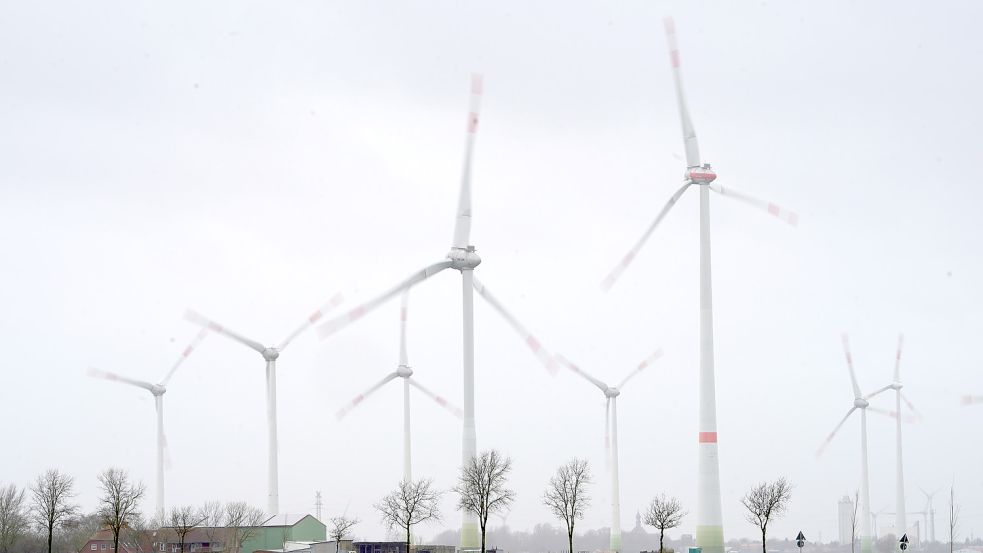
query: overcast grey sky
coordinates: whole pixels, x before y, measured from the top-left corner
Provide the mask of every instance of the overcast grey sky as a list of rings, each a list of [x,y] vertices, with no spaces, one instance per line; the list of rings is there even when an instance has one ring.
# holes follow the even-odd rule
[[[450,242],[463,146],[469,72],[485,74],[485,101],[475,157],[473,240],[484,261],[475,274],[549,346],[604,380],[617,381],[658,345],[666,356],[624,389],[619,404],[623,528],[657,492],[676,494],[695,513],[698,333],[697,195],[685,196],[612,292],[603,294],[597,285],[648,224],[681,180],[683,151],[661,18],[675,16],[690,107],[704,157],[719,173],[719,182],[799,211],[797,230],[738,203],[714,196],[712,209],[718,414],[725,537],[755,536],[737,501],[753,483],[786,474],[796,486],[790,511],[772,533],[835,539],[837,499],[859,485],[859,419],[851,420],[820,460],[813,453],[853,400],[838,334],[850,332],[861,388],[869,391],[890,381],[897,332],[907,334],[902,373],[906,393],[926,417],[905,429],[908,509],[923,509],[920,492],[956,482],[965,535],[983,533],[982,409],[958,406],[961,393],[983,394],[977,346],[983,315],[978,177],[983,6],[973,2],[486,2],[345,2],[126,2],[7,2],[0,5],[0,236],[4,236],[0,326],[7,355],[0,410],[5,444],[0,480],[23,484],[50,465],[77,476],[82,505],[95,507],[97,472],[114,463],[152,486],[154,466],[153,403],[148,393],[85,377],[89,365],[143,379],[159,380],[197,330],[180,316],[189,306],[263,343],[276,343],[336,291],[358,303],[446,253]],[[280,503],[285,511],[313,511],[314,490],[324,491],[326,516],[345,509],[363,519],[360,537],[383,535],[371,506],[401,478],[401,391],[392,383],[340,423],[332,415],[340,405],[396,367],[399,302],[392,302],[325,342],[307,333],[279,361]],[[478,449],[496,447],[513,456],[518,499],[507,523],[517,529],[550,519],[539,498],[554,468],[574,455],[590,459],[599,479],[584,528],[609,525],[603,454],[603,395],[568,371],[551,379],[498,315],[476,298]],[[173,379],[163,402],[173,465],[167,475],[168,504],[240,499],[264,506],[266,453],[263,363],[256,353],[212,335]],[[410,310],[409,358],[421,382],[460,403],[460,279],[448,271],[414,290]],[[460,423],[420,396],[413,396],[414,473],[449,489],[460,460]],[[893,508],[893,421],[870,416],[872,508]],[[460,522],[448,495],[446,527]],[[695,514],[680,529],[694,531]]]

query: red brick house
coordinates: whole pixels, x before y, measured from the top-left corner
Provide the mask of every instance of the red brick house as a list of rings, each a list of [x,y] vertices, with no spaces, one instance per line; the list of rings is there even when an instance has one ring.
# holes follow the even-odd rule
[[[114,553],[113,534],[111,530],[106,529],[102,529],[93,534],[86,543],[79,551],[79,553]],[[152,545],[150,541],[144,538],[135,538],[125,535],[128,533],[124,531],[120,536],[120,551],[117,553],[152,553]]]

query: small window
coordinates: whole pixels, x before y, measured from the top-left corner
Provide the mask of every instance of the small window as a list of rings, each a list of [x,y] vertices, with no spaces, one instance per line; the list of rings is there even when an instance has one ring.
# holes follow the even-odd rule
[[[98,545],[94,543],[90,545],[90,549],[93,551],[99,550],[98,549]]]
[[[107,551],[107,544],[101,544],[101,550],[105,551],[106,549]]]

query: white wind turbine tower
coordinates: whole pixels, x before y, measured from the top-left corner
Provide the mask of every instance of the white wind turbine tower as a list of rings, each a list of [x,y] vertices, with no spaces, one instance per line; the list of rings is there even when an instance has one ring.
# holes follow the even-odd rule
[[[825,440],[817,452],[817,456],[821,455],[836,434],[853,412],[859,409],[861,413],[861,485],[860,498],[862,502],[861,527],[861,553],[870,553],[872,545],[870,500],[869,485],[867,425],[867,410],[883,414],[890,415],[890,411],[876,408],[869,405],[870,395],[864,396],[861,391],[856,378],[849,346],[847,335],[843,333],[842,342],[851,380],[854,396],[853,405]]]
[[[208,331],[202,329],[182,352],[180,356],[160,381],[156,384],[127,377],[93,368],[88,368],[88,375],[95,377],[139,387],[149,391],[154,397],[156,416],[156,485],[155,514],[161,521],[164,514],[165,499],[164,478],[165,451],[167,444],[163,426],[163,396],[166,391],[166,386],[176,371],[206,336]]]
[[[606,398],[605,415],[605,453],[611,476],[611,496],[612,518],[610,534],[610,550],[617,553],[621,551],[620,487],[619,478],[617,399],[624,385],[662,355],[661,350],[657,350],[634,369],[616,386],[610,386],[590,375],[562,356],[557,356],[558,360],[573,371],[600,389]]]
[[[895,410],[892,414],[896,421],[896,504],[895,508],[896,518],[895,523],[897,533],[907,533],[906,511],[904,489],[902,442],[902,420],[901,409],[903,400],[908,408],[917,416],[918,412],[910,401],[901,392],[902,384],[900,380],[900,361],[903,343],[903,336],[899,334],[893,380],[890,384],[866,396],[868,400],[884,391],[895,390]]]
[[[432,399],[439,405],[459,418],[463,416],[461,409],[451,404],[447,400],[421,385],[411,376],[415,373],[408,363],[406,339],[406,330],[408,310],[408,290],[403,293],[401,306],[399,363],[396,371],[389,374],[364,392],[360,394],[338,411],[336,416],[339,420],[343,418],[352,410],[359,405],[373,393],[389,382],[397,378],[403,378],[403,423],[404,433],[403,437],[404,451],[403,482],[412,482],[411,453],[410,394],[410,387],[413,386]]]
[[[266,362],[265,379],[266,383],[268,446],[268,491],[267,514],[274,516],[279,514],[278,487],[278,453],[276,387],[276,361],[283,350],[299,335],[322,318],[342,301],[341,295],[337,294],[312,314],[277,346],[265,346],[259,342],[245,337],[191,310],[185,312],[185,318],[189,321],[221,334],[260,353]]]
[[[445,260],[427,266],[378,296],[360,305],[341,316],[324,323],[318,329],[319,336],[323,339],[327,338],[401,292],[448,268],[459,270],[462,275],[463,335],[463,408],[462,466],[476,456],[476,437],[474,407],[474,336],[473,313],[473,271],[482,262],[470,240],[472,212],[471,191],[471,159],[479,123],[479,114],[483,83],[480,75],[472,75],[471,82],[470,107],[467,121],[466,142],[459,198],[452,244]],[[465,549],[474,549],[480,545],[477,517],[468,513],[462,514],[461,547]]]
[[[683,91],[680,69],[680,62],[674,24],[671,18],[665,18],[665,24],[685,147],[687,165],[683,184],[672,196],[630,251],[602,283],[603,289],[609,289],[622,274],[672,207],[690,186],[698,186],[700,196],[700,377],[698,442],[699,446],[696,544],[706,553],[723,553],[724,547],[720,492],[714,376],[711,259],[709,215],[709,191],[714,192],[764,210],[793,226],[797,224],[798,216],[776,205],[714,183],[716,176],[708,163],[701,163],[697,140]]]

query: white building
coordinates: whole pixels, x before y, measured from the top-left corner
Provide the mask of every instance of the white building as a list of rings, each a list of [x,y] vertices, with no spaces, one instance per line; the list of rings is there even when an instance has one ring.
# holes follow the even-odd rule
[[[854,508],[854,504],[852,500],[849,496],[843,496],[838,505],[838,535],[840,543],[850,545],[853,538],[854,531],[853,526]]]

